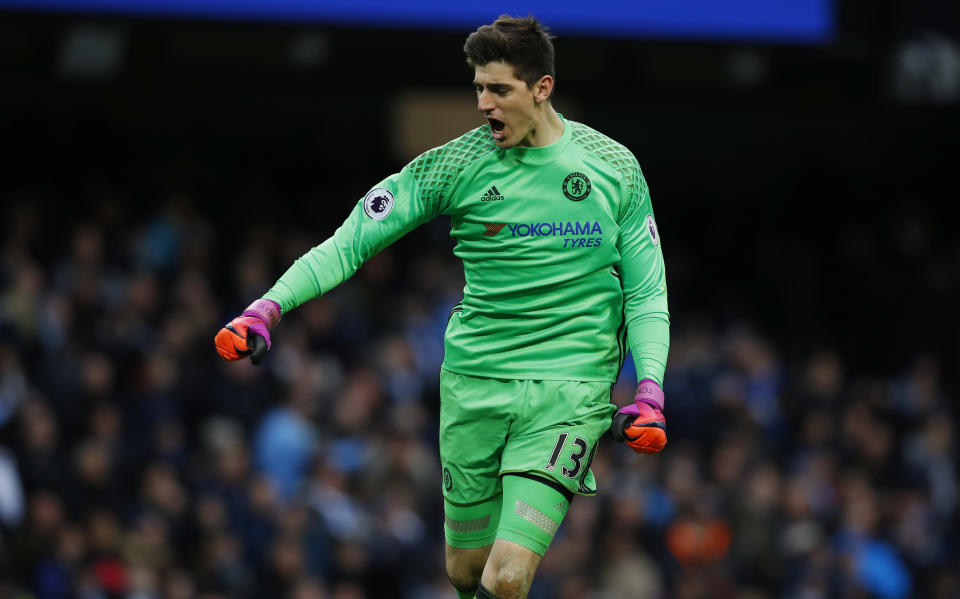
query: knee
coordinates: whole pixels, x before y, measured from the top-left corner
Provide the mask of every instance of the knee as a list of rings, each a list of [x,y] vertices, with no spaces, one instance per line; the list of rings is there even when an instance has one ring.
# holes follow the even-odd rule
[[[509,599],[525,597],[533,579],[533,571],[523,564],[518,564],[507,561],[501,561],[491,572],[490,580],[484,582],[498,599]]]
[[[480,582],[480,575],[474,576],[468,572],[451,569],[448,563],[447,572],[448,578],[455,589],[464,592],[476,592]]]
[[[476,589],[479,584],[486,560],[486,553],[478,550],[458,550],[448,546],[446,552],[446,565],[447,575],[454,587],[459,590],[466,591]]]

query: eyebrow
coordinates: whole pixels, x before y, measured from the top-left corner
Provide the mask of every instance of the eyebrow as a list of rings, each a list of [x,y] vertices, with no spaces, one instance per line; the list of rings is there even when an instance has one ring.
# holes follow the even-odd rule
[[[505,90],[512,89],[513,86],[509,83],[494,82],[490,82],[482,85],[477,81],[473,82],[474,87],[485,87],[492,90]]]

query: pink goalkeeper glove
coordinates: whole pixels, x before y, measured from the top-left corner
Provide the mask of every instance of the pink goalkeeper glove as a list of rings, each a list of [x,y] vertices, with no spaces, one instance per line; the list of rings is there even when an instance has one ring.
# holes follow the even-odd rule
[[[634,402],[618,410],[614,416],[611,427],[614,439],[620,442],[625,441],[637,453],[656,453],[662,450],[667,440],[665,419],[662,412],[664,397],[661,387],[652,379],[644,379],[639,383]]]
[[[281,313],[281,308],[276,302],[266,299],[261,299],[252,303],[242,314],[220,329],[215,338],[215,345],[218,352],[225,360],[233,361],[249,356],[253,364],[258,365],[262,362],[271,345],[269,329],[280,321]]]

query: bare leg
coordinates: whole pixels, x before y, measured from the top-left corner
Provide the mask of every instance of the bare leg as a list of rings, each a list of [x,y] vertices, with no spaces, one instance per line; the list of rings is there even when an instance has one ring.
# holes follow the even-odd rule
[[[447,544],[445,553],[447,574],[451,582],[459,594],[463,597],[472,596],[479,584],[484,568],[493,545],[489,545],[485,547],[467,549],[455,548]]]
[[[493,545],[482,573],[481,583],[499,599],[522,599],[526,598],[536,570],[541,560],[541,556],[528,548],[503,539],[496,539]]]

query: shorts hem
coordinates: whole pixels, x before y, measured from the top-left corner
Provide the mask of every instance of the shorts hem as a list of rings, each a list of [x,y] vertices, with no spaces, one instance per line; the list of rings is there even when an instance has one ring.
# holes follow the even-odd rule
[[[503,381],[517,381],[521,380],[544,381],[562,381],[575,382],[616,384],[616,378],[604,377],[578,376],[571,377],[567,376],[554,375],[549,373],[519,372],[496,373],[477,371],[450,366],[446,364],[441,364],[441,370],[455,374],[477,378],[488,379]]]
[[[454,501],[443,495],[443,500],[448,503],[456,507],[472,507],[490,501],[499,496],[502,495],[502,491],[493,494],[483,499],[477,501],[462,503]]]
[[[552,481],[561,486],[574,495],[587,496],[595,496],[598,492],[595,490],[582,490],[579,486],[575,489],[569,487],[561,480],[559,478],[548,475],[539,470],[533,469],[522,470],[520,469],[512,469],[508,470],[503,470],[499,472],[499,476],[515,474],[531,474]]]
[[[495,531],[490,534],[480,539],[461,540],[453,539],[446,537],[445,540],[448,545],[457,549],[473,549],[485,547],[491,545],[497,537],[497,532]]]
[[[496,534],[496,538],[514,542],[535,552],[543,558],[550,544],[544,544],[533,537],[515,529],[505,528],[500,527]]]

